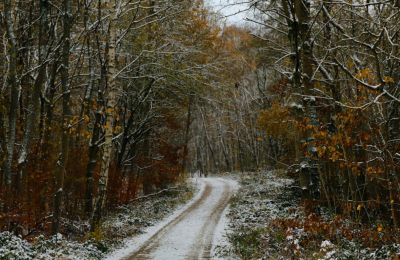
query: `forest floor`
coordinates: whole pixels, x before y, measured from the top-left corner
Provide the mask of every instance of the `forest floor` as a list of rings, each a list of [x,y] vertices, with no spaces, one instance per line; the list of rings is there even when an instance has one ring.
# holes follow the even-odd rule
[[[253,173],[227,174],[239,180],[240,190],[233,196],[227,217],[228,221],[227,244],[218,246],[216,251],[220,258],[227,259],[400,259],[396,255],[400,254],[400,245],[387,239],[390,231],[385,232],[385,228],[379,225],[372,225],[363,228],[358,221],[334,215],[325,208],[318,208],[318,213],[306,214],[294,181],[286,176],[284,172],[276,170]]]
[[[297,184],[281,170],[247,173],[228,174],[217,177],[192,179],[185,184],[162,193],[140,199],[129,205],[120,208],[115,214],[108,216],[99,231],[80,237],[64,237],[60,235],[49,238],[40,236],[28,242],[7,232],[0,233],[0,259],[164,259],[196,259],[200,258],[223,259],[399,259],[395,257],[400,253],[400,245],[388,239],[388,232],[381,224],[363,226],[355,220],[335,215],[325,208],[318,208],[317,213],[306,214],[298,193]]]
[[[192,199],[198,187],[191,179],[187,182],[179,185],[175,187],[153,195],[137,199],[130,204],[120,207],[113,213],[106,217],[100,229],[93,233],[85,232],[88,226],[88,222],[63,223],[74,229],[67,237],[60,234],[52,237],[46,237],[42,235],[26,240],[7,232],[0,233],[0,259],[14,259],[18,260],[33,259],[104,259],[112,252],[124,247],[130,238],[145,233],[145,231],[183,206]]]

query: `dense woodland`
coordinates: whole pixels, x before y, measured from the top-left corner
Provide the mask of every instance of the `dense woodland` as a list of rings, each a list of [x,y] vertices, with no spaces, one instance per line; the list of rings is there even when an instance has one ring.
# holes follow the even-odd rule
[[[289,166],[291,172],[298,176],[304,199],[311,201],[311,210],[316,201],[330,207],[338,214],[353,217],[364,223],[374,223],[384,221],[386,227],[399,228],[400,199],[399,164],[399,75],[399,1],[293,1],[275,1],[254,4],[261,18],[255,20],[264,27],[263,33],[256,36],[264,42],[262,60],[269,70],[274,69],[279,75],[268,87],[269,107],[260,113],[259,122],[262,128],[279,143],[281,159]]]
[[[200,169],[204,172],[219,169],[217,150],[214,146],[209,127],[213,119],[208,116],[212,105],[220,106],[215,100],[226,87],[231,88],[250,67],[250,59],[241,50],[249,44],[251,38],[243,29],[229,28],[223,31],[216,21],[216,16],[208,13],[201,1],[49,1],[3,1],[1,5],[1,30],[2,34],[1,57],[0,161],[1,165],[0,219],[1,229],[22,232],[24,236],[36,232],[56,233],[66,231],[77,220],[89,220],[93,230],[107,210],[130,201],[140,194],[149,194],[183,179],[190,170]],[[226,123],[220,122],[221,132]]]
[[[205,8],[203,1],[176,0],[53,0],[27,1],[3,0],[0,4],[0,12],[2,43],[0,47],[0,161],[1,171],[0,194],[0,228],[22,234],[67,232],[74,221],[88,220],[93,231],[107,212],[143,194],[150,194],[187,178],[191,172],[199,171],[205,174],[238,171],[256,171],[267,167],[284,168],[297,180],[307,207],[311,212],[319,205],[327,206],[336,213],[368,223],[384,220],[389,228],[399,228],[400,200],[399,162],[400,128],[400,4],[397,0],[381,1],[363,1],[253,0],[248,3],[250,16],[247,25],[242,27],[220,24],[217,14]]]

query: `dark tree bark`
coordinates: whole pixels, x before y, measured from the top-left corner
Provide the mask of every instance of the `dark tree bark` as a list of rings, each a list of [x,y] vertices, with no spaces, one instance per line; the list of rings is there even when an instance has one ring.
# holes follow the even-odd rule
[[[63,0],[63,31],[62,40],[63,44],[62,51],[62,61],[60,75],[61,73],[61,85],[63,94],[62,103],[62,125],[61,148],[55,171],[56,187],[54,199],[54,204],[52,229],[52,233],[55,234],[59,233],[61,222],[60,224],[62,210],[64,182],[66,169],[65,167],[68,157],[68,150],[70,134],[69,134],[71,114],[70,107],[70,92],[69,69],[70,46],[71,26],[71,20],[72,16],[71,9],[71,0]]]
[[[9,47],[8,53],[9,55],[9,65],[7,79],[8,85],[10,88],[11,97],[8,118],[8,129],[9,129],[7,137],[7,156],[4,169],[4,176],[6,185],[9,186],[11,185],[12,172],[12,167],[14,155],[14,148],[16,137],[16,126],[18,106],[18,98],[19,94],[17,78],[17,43],[14,31],[14,24],[12,14],[12,9],[11,0],[4,0],[4,17],[8,39]]]

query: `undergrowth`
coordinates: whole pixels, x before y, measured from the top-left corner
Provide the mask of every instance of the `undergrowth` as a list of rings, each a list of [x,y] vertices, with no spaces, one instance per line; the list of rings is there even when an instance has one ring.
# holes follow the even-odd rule
[[[286,177],[282,171],[268,171],[270,172],[247,173],[239,173],[241,187],[237,194],[232,200],[229,216],[231,232],[228,237],[231,247],[220,251],[225,258],[256,259],[392,259],[400,255],[400,231],[390,228],[383,220],[371,225],[366,225],[341,215],[336,215],[325,208],[319,208],[313,213],[305,212],[309,207],[299,200],[300,196],[295,188],[295,183]]]

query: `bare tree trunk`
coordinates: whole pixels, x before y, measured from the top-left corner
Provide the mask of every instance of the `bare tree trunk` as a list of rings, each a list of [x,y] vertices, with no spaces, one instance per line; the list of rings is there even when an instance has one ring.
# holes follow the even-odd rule
[[[198,109],[201,115],[204,132],[205,140],[207,146],[211,156],[212,157],[208,156],[206,157],[213,162],[212,166],[210,164],[210,170],[212,169],[211,167],[214,166],[214,170],[217,171],[219,171],[219,165],[216,159],[214,150],[211,144],[211,142],[207,129],[205,121],[205,117],[203,112],[201,108],[200,108]],[[206,177],[207,175],[209,173],[206,173]]]
[[[193,98],[192,96],[189,96],[188,104],[188,108],[186,121],[185,138],[184,149],[183,153],[182,170],[182,174],[187,168],[187,161],[188,149],[189,137],[190,127],[192,120],[191,116],[192,112],[192,108]]]
[[[106,122],[104,131],[105,133],[104,138],[103,153],[100,171],[100,177],[98,187],[98,196],[93,215],[91,228],[93,231],[97,227],[101,218],[106,199],[107,186],[108,186],[109,169],[112,158],[113,138],[114,111],[117,103],[118,95],[115,76],[116,74],[116,30],[115,26],[117,19],[117,1],[112,4],[113,0],[107,0],[105,3],[105,7],[109,14],[108,41],[107,57],[108,61],[107,72],[107,89],[108,93],[107,97],[106,118]]]
[[[106,75],[105,66],[100,61],[100,81],[97,85],[97,105],[95,113],[95,120],[93,126],[91,139],[89,144],[88,161],[86,168],[86,179],[85,202],[85,213],[87,217],[90,217],[93,212],[94,174],[95,168],[97,164],[98,154],[102,131],[101,128],[102,110],[104,106],[103,93],[105,87]],[[81,111],[82,115],[85,113],[89,114],[89,111],[85,112],[85,110],[89,110],[90,105],[92,105],[92,94],[95,81],[95,69],[92,46],[91,41],[95,34],[90,33],[87,37],[87,45],[89,58],[89,81],[85,96],[85,101]],[[85,14],[85,27],[87,31],[88,24],[89,14],[89,3],[87,3]],[[101,20],[101,17],[97,18]]]
[[[69,70],[70,39],[71,23],[71,0],[64,0],[63,5],[63,44],[62,55],[61,78],[61,85],[63,93],[62,108],[62,131],[63,129],[61,140],[61,150],[55,171],[56,184],[56,188],[54,200],[54,207],[52,229],[52,233],[55,234],[59,232],[60,228],[60,222],[62,206],[65,171],[66,171],[65,166],[68,156],[69,132],[69,121],[71,113],[70,108],[70,93]]]
[[[40,0],[40,17],[39,40],[39,69],[38,74],[35,81],[33,85],[33,93],[31,97],[28,109],[27,120],[21,149],[18,160],[18,165],[23,168],[28,159],[29,150],[32,134],[35,130],[34,123],[35,125],[35,120],[38,116],[40,112],[40,96],[42,91],[42,87],[45,80],[46,67],[45,54],[45,50],[47,35],[46,36],[47,28],[47,16],[48,0]],[[21,174],[23,173],[23,169],[21,169]]]
[[[101,107],[104,103],[103,96],[103,88],[105,80],[105,71],[102,67],[101,76],[101,82],[98,87],[97,99],[98,107],[95,113],[95,121],[93,127],[92,133],[92,137],[90,141],[88,158],[88,162],[86,170],[86,182],[85,205],[85,210],[88,217],[93,213],[93,203],[94,175],[94,171],[97,164],[97,159],[99,148],[99,142],[101,139],[101,126],[102,112]]]
[[[16,126],[18,103],[18,99],[19,93],[17,79],[17,66],[16,68],[17,60],[17,45],[16,38],[14,32],[14,27],[13,20],[11,12],[12,8],[10,0],[4,0],[4,18],[6,26],[7,34],[9,41],[9,64],[7,81],[9,86],[11,90],[11,98],[9,110],[8,121],[7,149],[7,158],[5,164],[4,170],[5,176],[5,182],[7,186],[11,185],[12,169],[12,165],[14,154],[14,148],[16,136]]]
[[[309,0],[295,0],[295,11],[299,24],[299,34],[301,41],[302,80],[303,92],[305,96],[303,101],[305,108],[305,117],[308,118],[308,125],[312,127],[316,126],[317,122],[317,116],[315,108],[315,100],[312,96],[313,82],[312,84],[313,68],[312,45],[310,34],[310,4]],[[313,197],[318,192],[318,172],[315,160],[313,160],[313,155],[315,152],[313,133],[312,129],[307,129],[305,135],[305,141],[307,144],[307,155],[302,164],[301,183],[305,197]]]
[[[94,37],[92,37],[93,34],[89,28],[89,13],[90,3],[86,1],[85,3],[84,22],[84,29],[87,33],[86,38],[87,51],[88,59],[88,63],[89,77],[87,85],[85,91],[84,99],[81,105],[81,109],[79,115],[80,118],[83,118],[89,114],[89,106],[92,100],[93,89],[95,80],[95,69],[93,53],[92,49],[92,45],[91,43]],[[75,138],[75,145],[80,146],[80,135],[78,134]],[[83,124],[79,124],[77,129],[77,133],[81,132]]]
[[[222,117],[219,117],[219,122],[218,120],[217,127],[219,136],[221,147],[220,149],[224,158],[225,162],[227,168],[225,169],[228,171],[232,171],[232,169],[231,164],[229,160],[228,153],[224,139],[222,131],[222,125],[220,119]]]
[[[393,159],[387,151],[386,159],[390,162],[387,167],[387,175],[389,190],[390,205],[391,215],[394,227],[397,228],[399,227],[399,223],[400,209],[395,205],[399,203],[399,197],[395,195],[397,191],[395,186],[398,179],[398,173],[396,173],[395,164],[393,161]],[[389,104],[388,113],[390,119],[387,124],[387,130],[388,140],[392,140],[389,144],[388,150],[392,150],[396,149],[396,143],[392,141],[398,139],[400,135],[400,108],[399,103],[395,101],[391,101]],[[398,98],[400,95],[399,91],[395,91]]]

